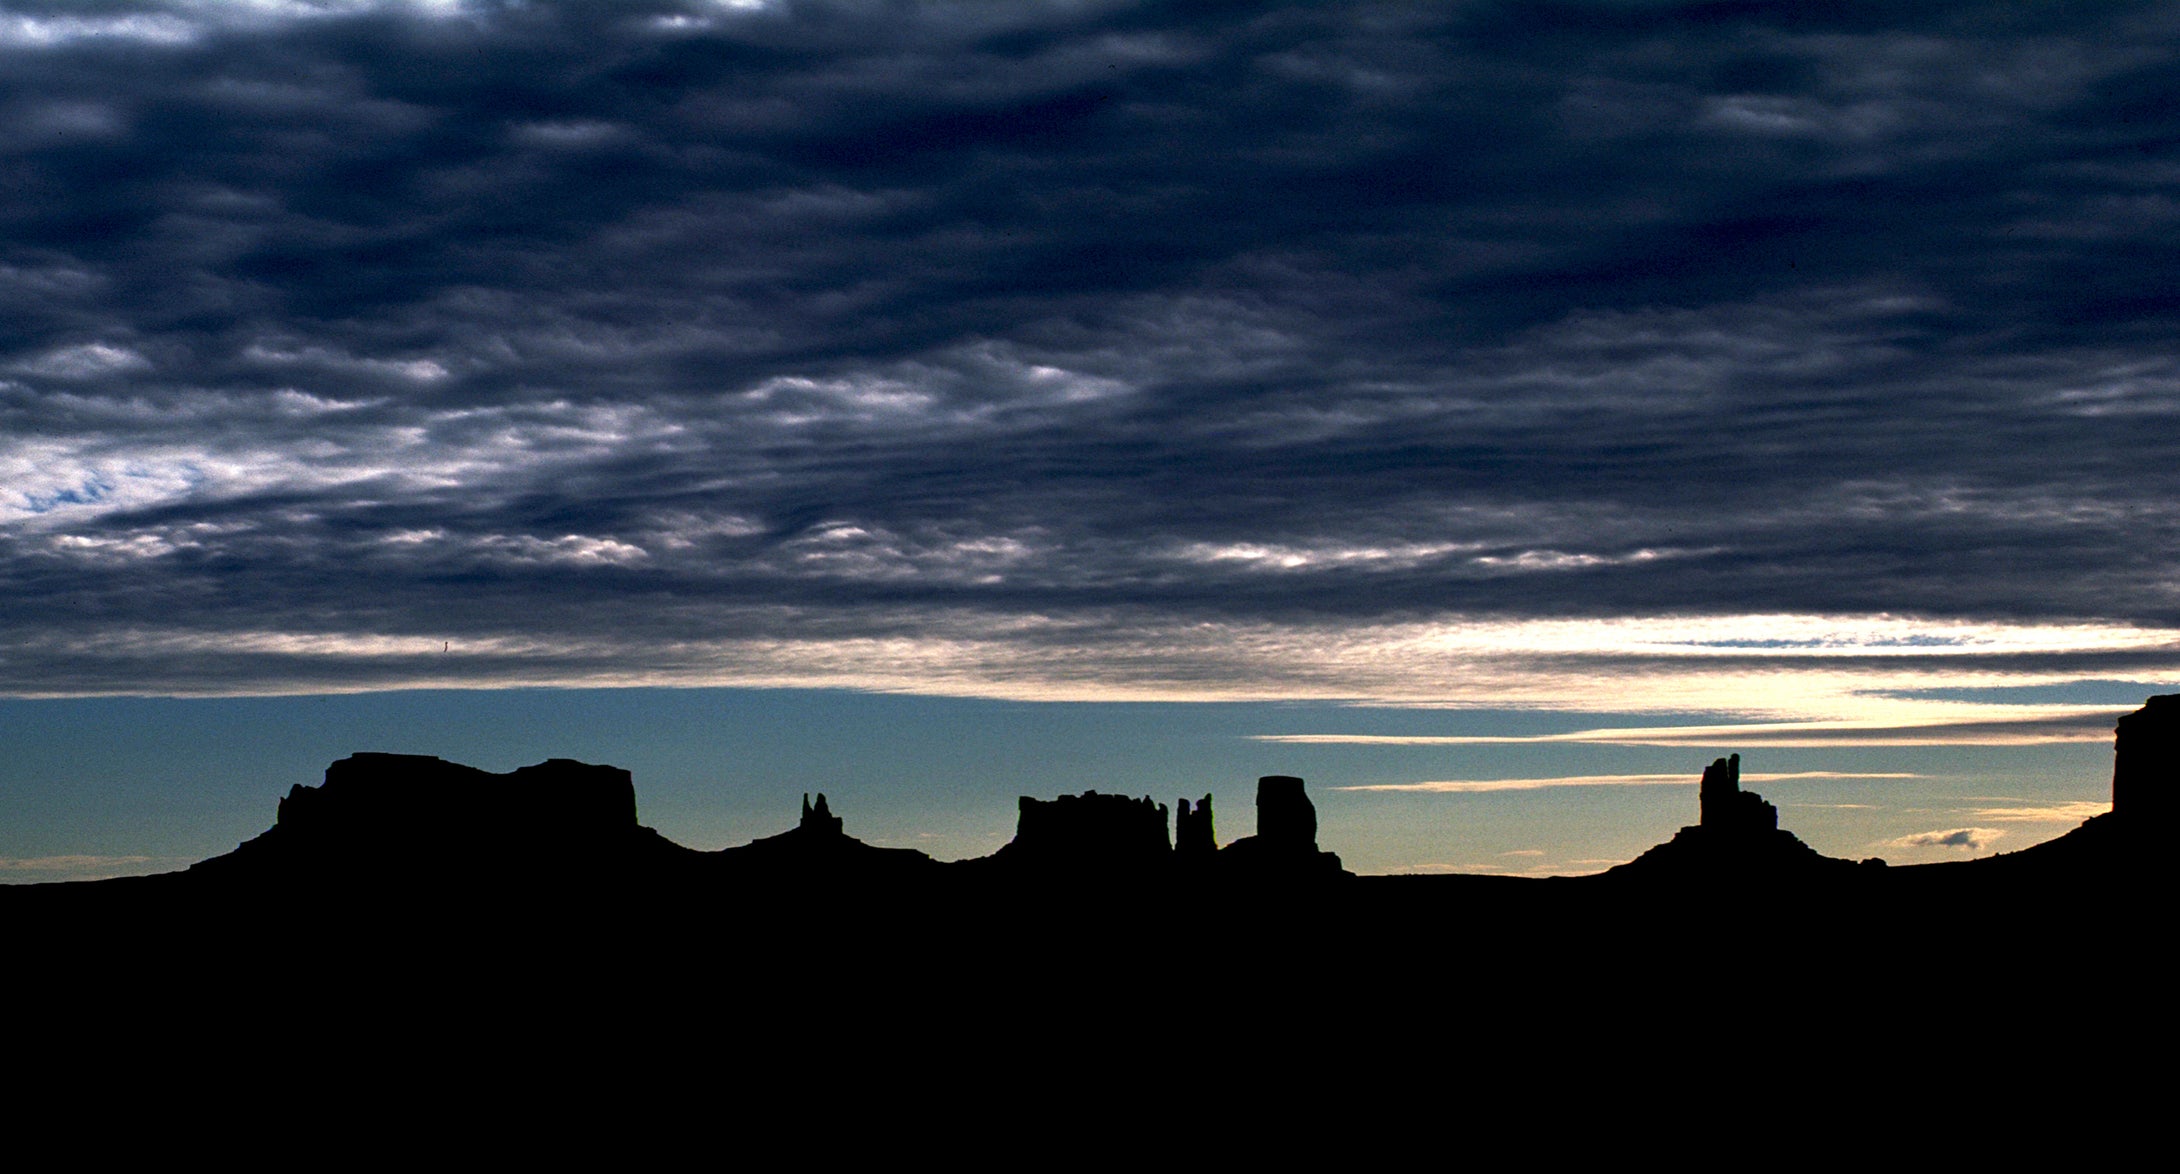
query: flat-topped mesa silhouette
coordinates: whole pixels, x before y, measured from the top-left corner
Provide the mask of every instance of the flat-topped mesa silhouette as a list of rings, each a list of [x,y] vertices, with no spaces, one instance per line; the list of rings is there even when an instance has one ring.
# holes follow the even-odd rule
[[[512,869],[607,869],[632,861],[655,863],[683,850],[637,822],[633,780],[628,770],[558,758],[500,775],[429,756],[361,752],[330,764],[320,786],[295,785],[279,803],[273,827],[226,855],[198,863],[190,872],[227,878],[263,871],[400,882]]]
[[[1220,873],[1254,879],[1287,878],[1302,879],[1352,876],[1344,870],[1337,854],[1319,849],[1316,842],[1317,820],[1315,808],[1304,791],[1304,780],[1291,776],[1260,776],[1257,796],[1258,834],[1239,839],[1219,850],[1218,865]]]
[[[2024,872],[2042,878],[2064,877],[2096,883],[2137,881],[2150,872],[2154,857],[2148,853],[2148,837],[2169,825],[2166,816],[2180,781],[2180,694],[2150,696],[2140,708],[2116,719],[2110,810],[2053,839],[2013,852],[2003,852],[1970,862],[1982,873]]]
[[[584,838],[638,827],[633,778],[628,770],[558,758],[500,775],[429,756],[365,752],[330,763],[321,786],[294,785],[277,806],[275,824],[292,836],[334,836],[357,832],[385,835],[504,833],[520,832],[548,838]]]
[[[1137,798],[1091,791],[1044,800],[1020,796],[1016,837],[986,860],[1000,866],[1046,875],[1076,874],[1101,876],[1163,869],[1172,862],[1173,848],[1168,836],[1169,809],[1147,797]]]
[[[495,887],[562,881],[586,885],[786,881],[819,887],[931,875],[939,863],[915,849],[879,848],[849,836],[823,795],[804,795],[798,827],[715,853],[692,850],[638,824],[632,775],[623,769],[558,758],[501,775],[427,756],[361,752],[331,764],[320,787],[294,786],[278,805],[274,826],[229,854],[196,864],[189,872],[218,881],[251,882],[267,874],[305,877],[336,885],[411,888],[488,882]]]
[[[2164,821],[2170,810],[2176,790],[2180,788],[2180,694],[2151,695],[2141,708],[2118,719],[2115,732],[2115,754],[2111,793],[2112,815],[2143,824]]]
[[[1790,832],[1778,827],[1777,808],[1756,793],[1741,790],[1739,754],[1717,759],[1703,771],[1699,791],[1699,824],[1680,828],[1673,839],[1605,872],[1607,876],[1652,879],[1707,877],[1723,873],[1780,878],[1802,878],[1816,873],[1855,867],[1854,862],[1821,855]],[[1863,863],[1880,866],[1883,861],[1871,860]]]

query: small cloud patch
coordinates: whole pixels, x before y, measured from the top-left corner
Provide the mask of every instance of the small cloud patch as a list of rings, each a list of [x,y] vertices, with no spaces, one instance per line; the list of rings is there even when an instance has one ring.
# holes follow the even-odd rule
[[[17,369],[33,375],[62,379],[87,379],[118,372],[148,370],[152,364],[140,354],[128,348],[101,343],[91,343],[51,350],[33,360],[18,365]]]
[[[1892,846],[1907,848],[1934,848],[1959,849],[1971,852],[1980,852],[1988,848],[1999,838],[2006,834],[2003,829],[1966,827],[1930,831],[1901,837],[1891,842]]]

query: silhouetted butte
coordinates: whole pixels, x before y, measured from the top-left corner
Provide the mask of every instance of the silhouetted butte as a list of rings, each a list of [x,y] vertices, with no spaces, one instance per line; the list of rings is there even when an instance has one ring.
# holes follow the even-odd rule
[[[1316,810],[1304,791],[1304,780],[1292,776],[1274,775],[1260,777],[1257,794],[1258,834],[1233,841],[1218,852],[1220,873],[1246,879],[1316,879],[1347,876],[1336,853],[1320,850],[1316,842],[1317,824]]]

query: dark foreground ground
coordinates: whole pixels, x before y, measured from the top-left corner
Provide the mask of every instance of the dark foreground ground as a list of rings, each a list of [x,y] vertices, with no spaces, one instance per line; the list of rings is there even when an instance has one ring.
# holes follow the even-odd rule
[[[61,1131],[87,1147],[169,1137],[177,1148],[279,1143],[320,1158],[326,1148],[649,1165],[716,1153],[924,1155],[920,1161],[1051,1165],[1189,1160],[1387,1165],[1491,1158],[1504,1164],[1646,1164],[1697,1148],[1709,1163],[1908,1160],[1942,1139],[2088,1162],[2166,1117],[2173,995],[2169,890],[2141,835],[2108,815],[2038,849],[1973,863],[1888,870],[1687,834],[1642,866],[1595,878],[1373,877],[1135,866],[1082,869],[922,864],[830,833],[787,834],[738,853],[692,853],[626,827],[578,852],[461,853],[435,841],[373,867],[271,832],[231,856],[167,877],[0,889],[17,1131]]]
[[[627,878],[507,877],[408,887],[300,882],[276,889],[152,878],[1,893],[18,1004],[76,1019],[86,1034],[308,1037],[366,1047],[409,1034],[520,1040],[635,1054],[704,1051],[732,1063],[835,1065],[841,1057],[974,1055],[1157,1080],[1199,1064],[1262,1050],[1300,1068],[1390,1078],[1419,1064],[1455,1082],[1492,1071],[1609,1071],[1693,1062],[1757,1069],[1775,1061],[1824,1069],[1933,1064],[2122,1035],[2148,1026],[2172,1004],[2171,916],[2162,894],[2117,867],[2012,867],[2004,859],[1814,882],[1720,874],[1650,880],[1373,877],[1290,885],[1123,879],[1075,883],[948,877],[878,886],[782,881],[705,889]]]

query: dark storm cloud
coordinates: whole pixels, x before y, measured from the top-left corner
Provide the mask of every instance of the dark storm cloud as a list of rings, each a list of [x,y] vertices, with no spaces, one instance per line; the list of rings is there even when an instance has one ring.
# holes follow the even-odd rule
[[[1339,5],[175,3],[0,7],[0,687],[18,691],[263,688],[663,676],[850,680],[918,640],[979,649],[907,658],[956,689],[1022,672],[1187,682],[1307,658],[1312,637],[1444,620],[1790,613],[2165,626],[2180,622],[2180,428],[2180,75],[2166,6]],[[1994,671],[2155,672],[2172,662],[2157,648],[1992,648]],[[1262,655],[1190,643],[1192,625],[1253,634]],[[1342,694],[1339,670],[1293,669],[1306,687]]]

